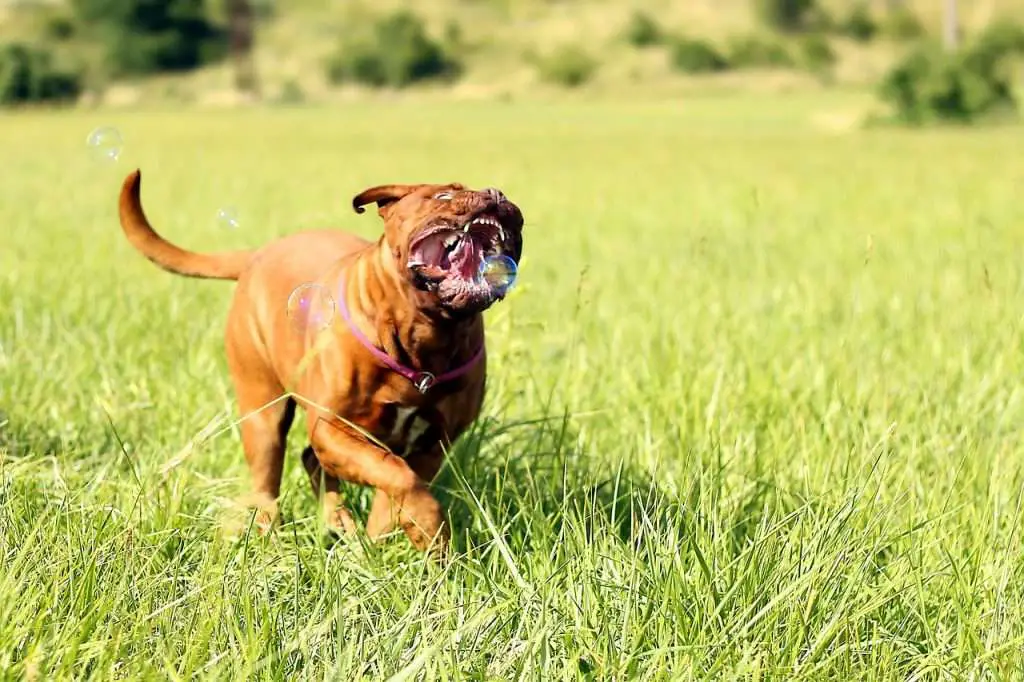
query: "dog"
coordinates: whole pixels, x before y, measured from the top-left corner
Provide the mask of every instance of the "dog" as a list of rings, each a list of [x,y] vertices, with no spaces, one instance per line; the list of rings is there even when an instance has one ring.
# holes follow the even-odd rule
[[[449,520],[428,487],[441,467],[446,450],[479,416],[484,400],[487,364],[483,313],[508,293],[478,275],[485,256],[504,255],[518,263],[522,257],[524,219],[520,209],[496,188],[473,190],[460,183],[379,185],[362,191],[351,202],[356,214],[375,203],[384,231],[376,241],[330,229],[293,233],[254,250],[205,254],[184,250],[161,237],[149,223],[141,202],[141,171],[128,174],[119,195],[119,221],[130,244],[163,270],[189,277],[237,281],[225,327],[226,359],[240,414],[242,443],[257,504],[257,524],[266,533],[276,520],[286,440],[297,406],[306,411],[308,444],[301,457],[315,496],[322,500],[326,524],[337,533],[356,533],[354,521],[339,499],[340,480],[376,488],[365,531],[373,541],[401,528],[416,549],[445,552],[450,541]],[[288,301],[303,284],[315,285],[316,320],[330,319],[329,324],[298,327],[288,313]]]

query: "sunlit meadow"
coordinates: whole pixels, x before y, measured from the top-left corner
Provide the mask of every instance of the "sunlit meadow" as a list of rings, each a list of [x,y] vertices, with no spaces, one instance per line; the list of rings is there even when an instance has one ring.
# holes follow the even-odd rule
[[[1018,679],[1024,669],[1024,550],[1021,543],[1024,277],[1024,136],[1020,128],[903,132],[829,125],[843,98],[719,96],[674,103],[364,103],[329,109],[169,113],[20,113],[0,117],[0,618],[0,668],[5,679],[673,679]],[[249,247],[300,229],[329,226],[375,237],[380,219],[353,213],[348,201],[366,186],[388,182],[450,181],[499,186],[526,214],[525,250],[514,295],[488,312],[489,391],[484,418],[457,445],[435,487],[452,513],[454,561],[437,568],[399,538],[377,546],[325,536],[300,462],[301,423],[292,431],[283,500],[284,524],[266,540],[250,532],[240,500],[248,485],[221,342],[231,283],[188,280],[163,273],[130,248],[116,223],[116,196],[123,176],[141,167],[144,203],[156,227],[171,240],[198,251]],[[85,138],[100,125],[116,128],[124,142],[116,160],[90,155]],[[352,487],[345,494],[358,519],[366,519],[369,493]]]

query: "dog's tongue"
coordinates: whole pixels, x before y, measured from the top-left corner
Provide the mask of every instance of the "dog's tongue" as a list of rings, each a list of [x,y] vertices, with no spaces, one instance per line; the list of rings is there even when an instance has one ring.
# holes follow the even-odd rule
[[[452,255],[452,264],[453,268],[462,279],[470,280],[474,279],[477,274],[479,261],[477,245],[473,239],[467,236],[462,241],[459,247]]]

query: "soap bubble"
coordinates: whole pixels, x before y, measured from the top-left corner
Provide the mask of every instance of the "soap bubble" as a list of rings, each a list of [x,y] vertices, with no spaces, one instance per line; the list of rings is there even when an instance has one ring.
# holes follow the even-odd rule
[[[319,284],[310,283],[298,286],[291,293],[287,302],[287,312],[290,322],[297,331],[304,332],[311,329],[321,331],[328,328],[334,319],[335,311],[335,302],[327,288]]]
[[[221,226],[233,229],[238,227],[240,223],[237,210],[233,207],[228,206],[218,209],[217,214],[217,218],[218,222]]]
[[[480,277],[490,288],[498,290],[503,294],[512,289],[517,279],[518,267],[514,259],[503,254],[486,257],[481,264],[480,271]]]
[[[92,155],[98,160],[107,162],[116,161],[119,157],[121,153],[123,145],[123,140],[121,134],[116,128],[104,126],[94,129],[87,138],[87,145]]]

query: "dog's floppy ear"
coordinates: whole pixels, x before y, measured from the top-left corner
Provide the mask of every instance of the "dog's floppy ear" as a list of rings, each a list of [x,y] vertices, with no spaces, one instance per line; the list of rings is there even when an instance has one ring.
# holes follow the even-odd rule
[[[390,184],[372,187],[365,190],[353,198],[352,205],[356,213],[361,213],[365,212],[364,205],[375,202],[380,210],[419,189],[423,185],[403,184]]]

